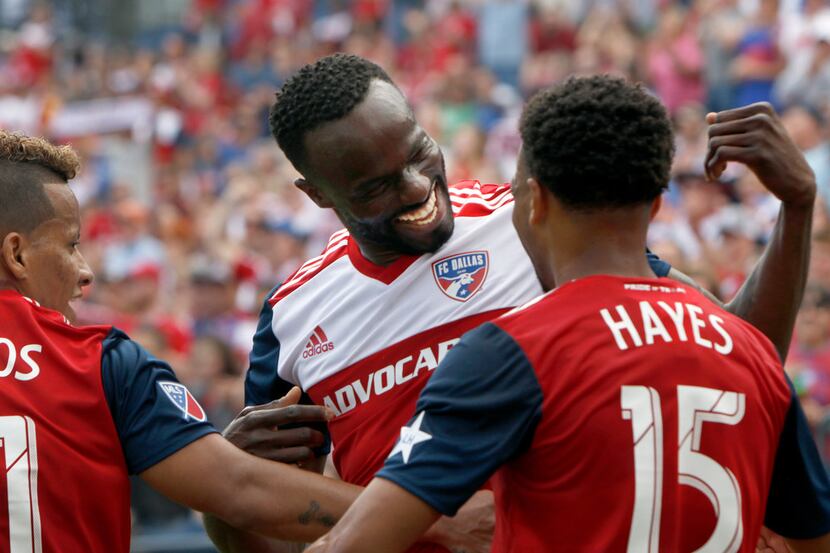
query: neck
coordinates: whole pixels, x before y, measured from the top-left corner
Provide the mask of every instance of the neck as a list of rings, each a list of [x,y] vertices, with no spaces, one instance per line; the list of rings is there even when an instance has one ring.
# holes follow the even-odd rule
[[[3,275],[0,269],[0,290],[12,290],[20,292],[20,289],[13,280],[9,279],[7,276]]]
[[[555,232],[559,239],[563,233],[570,239],[558,241],[551,247],[553,263],[552,270],[556,283],[560,285],[572,280],[589,276],[602,274],[641,278],[655,278],[646,257],[646,231],[649,219],[648,210],[625,209],[597,214],[578,214],[561,220]]]
[[[376,265],[382,266],[386,266],[391,264],[395,261],[400,258],[401,254],[398,252],[372,244],[364,244],[356,241],[362,255],[365,258]]]

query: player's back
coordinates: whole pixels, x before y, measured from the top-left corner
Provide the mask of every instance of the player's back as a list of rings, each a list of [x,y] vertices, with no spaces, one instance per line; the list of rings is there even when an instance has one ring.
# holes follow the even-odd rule
[[[111,329],[107,327],[76,328],[68,324],[59,313],[40,307],[13,291],[0,291],[0,320],[4,321],[0,339],[0,439],[5,462],[5,476],[0,481],[0,552],[19,553],[47,553],[70,552],[101,553],[126,552],[129,547],[129,485],[124,457],[103,388],[101,369],[102,344]]]
[[[517,342],[532,365],[542,392],[542,412],[529,449],[498,472],[494,481],[498,505],[496,551],[572,551],[753,551],[762,522],[780,432],[791,400],[790,391],[773,346],[754,328],[711,303],[696,291],[666,279],[638,279],[598,276],[571,282],[532,305],[495,322]]]

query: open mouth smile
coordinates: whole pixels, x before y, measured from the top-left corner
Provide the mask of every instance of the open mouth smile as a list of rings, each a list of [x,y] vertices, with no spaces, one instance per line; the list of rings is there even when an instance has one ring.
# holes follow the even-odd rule
[[[395,219],[396,222],[400,222],[412,225],[420,226],[427,225],[435,221],[438,214],[437,187],[434,185],[427,200],[419,207],[406,212]]]

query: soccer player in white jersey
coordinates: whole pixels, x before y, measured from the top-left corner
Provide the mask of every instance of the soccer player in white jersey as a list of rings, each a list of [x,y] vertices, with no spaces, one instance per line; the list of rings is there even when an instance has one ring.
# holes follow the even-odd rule
[[[295,184],[322,208],[333,208],[346,229],[335,234],[323,254],[305,264],[266,300],[253,349],[246,385],[246,404],[264,404],[277,398],[295,384],[302,387],[309,402],[327,406],[336,416],[329,424],[335,469],[343,480],[365,486],[385,459],[434,367],[464,332],[541,293],[541,288],[509,222],[513,208],[509,185],[484,185],[472,180],[448,187],[441,150],[418,124],[404,97],[381,67],[356,56],[337,54],[302,68],[279,92],[270,119],[276,141],[302,176]],[[764,155],[751,165],[766,186],[782,200],[782,214],[763,259],[727,309],[754,324],[772,340],[781,354],[788,348],[792,324],[804,288],[815,187],[812,173],[767,106],[756,106],[724,132],[712,125],[711,166],[719,170],[726,161],[745,159],[744,148],[763,148]],[[257,409],[250,409],[228,428],[225,436],[250,451],[273,458],[282,458],[275,448],[289,446],[294,459],[324,441],[320,432],[268,428],[256,424]],[[277,551],[267,544],[211,521],[210,533],[230,551]],[[454,547],[471,532],[461,532],[445,519],[428,539]],[[487,509],[460,510],[468,525],[489,520],[479,515]],[[652,258],[652,268],[662,277],[670,268]],[[420,551],[447,551],[448,547],[419,545]],[[326,446],[315,451],[318,463],[328,451]],[[296,413],[286,413],[286,422],[297,422]]]

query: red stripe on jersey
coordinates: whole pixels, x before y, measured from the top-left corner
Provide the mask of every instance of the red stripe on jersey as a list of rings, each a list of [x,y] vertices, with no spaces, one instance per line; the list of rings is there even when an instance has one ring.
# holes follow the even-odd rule
[[[353,265],[359,272],[388,284],[394,280],[410,265],[416,260],[419,256],[402,256],[395,262],[387,266],[376,266],[364,258],[345,229],[333,234],[326,248],[321,255],[306,262],[286,280],[268,301],[272,308],[280,301],[342,256],[349,254]],[[488,215],[513,200],[509,183],[501,184],[483,184],[475,180],[463,180],[449,187],[451,206],[455,217],[479,217]]]
[[[277,291],[268,301],[272,308],[281,300],[318,274],[324,269],[341,257],[347,254],[348,250],[348,233],[344,230],[336,233],[331,238],[327,247],[320,256],[308,261],[289,277]]]
[[[513,201],[510,184],[482,184],[478,181],[462,181],[449,189],[454,215],[458,217],[479,217],[488,215],[497,209]]]
[[[314,332],[318,337],[319,335],[320,341],[324,343],[329,341],[325,333],[319,325],[315,327]]]
[[[309,341],[312,346],[315,346],[320,345],[320,341],[315,333],[312,333],[310,337]]]

